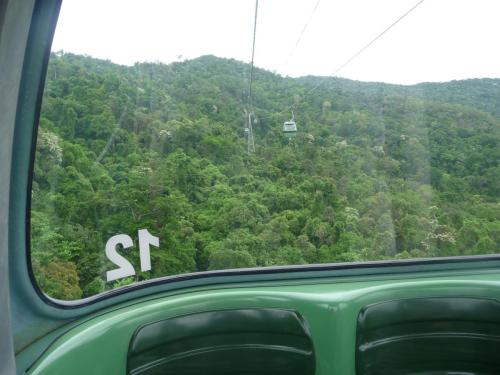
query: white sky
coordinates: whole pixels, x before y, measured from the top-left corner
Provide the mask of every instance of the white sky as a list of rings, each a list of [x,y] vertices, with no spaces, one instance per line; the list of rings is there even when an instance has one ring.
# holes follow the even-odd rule
[[[207,54],[250,61],[255,0],[64,0],[52,49],[90,55],[129,65],[139,61],[158,61],[166,63]],[[500,0],[427,0],[337,75],[358,80],[409,84],[424,81],[441,81],[480,77],[500,78]],[[259,0],[259,7],[255,61],[256,66],[292,76],[312,75],[331,75],[343,62],[415,4],[418,0],[322,0],[296,50],[290,58],[290,54],[317,0]]]

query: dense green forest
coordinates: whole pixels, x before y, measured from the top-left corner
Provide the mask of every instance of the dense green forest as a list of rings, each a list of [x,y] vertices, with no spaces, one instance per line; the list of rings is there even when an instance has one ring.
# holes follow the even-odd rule
[[[209,56],[172,64],[142,63],[128,67],[84,56],[56,52],[51,55],[40,120],[32,197],[32,261],[37,280],[46,294],[59,299],[77,299],[132,282],[169,275],[217,269],[497,253],[500,248],[500,79],[483,79],[401,86],[325,77],[288,78],[256,68],[253,89],[255,153],[247,153],[244,110],[248,108],[248,65],[237,61]],[[128,233],[137,243],[137,230],[144,228],[160,238],[160,247],[151,249],[152,271],[106,284],[105,272],[115,267],[104,255],[105,241],[119,233]],[[282,123],[290,117],[287,108],[295,102],[298,135],[290,140],[282,135]],[[119,251],[138,268],[139,256],[136,248]]]

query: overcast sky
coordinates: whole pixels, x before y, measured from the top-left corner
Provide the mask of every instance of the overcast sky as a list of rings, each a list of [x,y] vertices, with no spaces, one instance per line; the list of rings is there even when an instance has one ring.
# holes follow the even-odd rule
[[[117,63],[129,65],[139,61],[158,61],[166,63],[193,58],[207,54],[233,58],[246,62],[250,61],[255,0],[64,0],[53,45],[53,51],[63,50],[111,60]],[[425,81],[441,81],[480,77],[500,78],[500,0],[427,0],[337,75],[358,80],[409,84]],[[331,75],[343,62],[415,4],[418,0],[321,0],[298,46],[294,47],[318,0],[260,0],[259,5],[255,59],[256,66],[290,76],[315,75]]]

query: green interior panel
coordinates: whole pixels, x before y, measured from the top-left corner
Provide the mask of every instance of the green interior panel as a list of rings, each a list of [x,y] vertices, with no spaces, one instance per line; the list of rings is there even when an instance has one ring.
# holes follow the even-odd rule
[[[475,321],[486,321],[488,313],[493,320],[495,303],[490,302],[500,298],[500,276],[495,269],[471,272],[462,271],[435,273],[408,273],[405,280],[398,279],[399,275],[317,280],[319,279],[302,280],[294,285],[281,281],[257,284],[232,284],[195,289],[186,289],[183,293],[175,294],[164,293],[121,304],[107,310],[79,320],[58,337],[29,370],[28,374],[126,374],[128,360],[137,360],[134,350],[157,345],[182,335],[184,327],[149,339],[139,336],[140,329],[173,318],[169,323],[187,321],[177,318],[220,310],[257,309],[276,309],[293,311],[300,315],[307,324],[314,349],[315,365],[315,375],[348,375],[356,373],[356,337],[359,313],[367,306],[392,301],[411,299],[454,299],[469,298],[478,301],[479,305],[470,305],[472,317],[476,306],[486,309]],[[388,321],[405,320],[408,311],[399,309],[388,315]],[[416,311],[422,311],[423,316],[434,316],[436,306],[423,303]],[[229,324],[240,324],[235,320],[230,322],[227,317],[213,326],[214,330],[220,329],[221,334]],[[234,367],[232,374],[245,374],[244,369]],[[155,327],[167,329],[169,322]],[[450,314],[454,312],[454,305],[450,305]],[[466,310],[466,304],[456,315]],[[216,332],[207,326],[208,332]],[[484,332],[485,326],[476,332]],[[133,339],[134,345],[129,347]]]
[[[239,309],[213,311],[177,317],[150,324],[139,329],[134,336],[131,343],[128,360],[128,373],[133,375],[140,374],[152,375],[157,374],[233,374],[236,369],[246,374],[314,374],[315,363],[312,342],[305,322],[296,312],[279,309]]]
[[[500,303],[494,300],[471,298],[419,298],[390,301],[368,306],[361,311],[358,318],[357,347],[357,374],[362,375],[391,374],[498,374],[500,367]]]

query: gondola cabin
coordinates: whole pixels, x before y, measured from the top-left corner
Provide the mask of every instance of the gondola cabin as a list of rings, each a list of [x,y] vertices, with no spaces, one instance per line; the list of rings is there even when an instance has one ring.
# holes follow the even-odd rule
[[[324,78],[310,89],[310,79],[280,78],[258,69],[259,87],[275,87],[265,92],[266,108],[253,106],[250,82],[244,117],[238,96],[202,119],[191,103],[206,103],[208,93],[217,92],[217,98],[231,98],[242,63],[210,55],[166,66],[139,45],[146,39],[173,52],[232,54],[234,41],[247,37],[249,23],[231,21],[246,14],[225,1],[161,1],[111,2],[56,0],[0,0],[0,297],[0,375],[380,375],[437,374],[500,375],[500,235],[498,146],[500,139],[500,90],[492,89],[500,73],[486,80],[425,83],[430,100],[421,100],[422,86],[376,84],[391,100],[378,103],[371,85]],[[447,23],[449,9],[429,0],[427,11],[416,13],[402,36],[410,40],[424,35],[441,41],[439,31],[450,29],[440,59],[457,60],[452,47],[460,43],[460,51],[476,57],[465,65],[471,77],[489,76],[488,70],[472,70],[474,62],[488,57],[500,29],[493,1],[454,1],[455,8],[473,15],[469,50],[459,22]],[[317,104],[336,98],[339,82],[351,91],[342,97],[342,108],[360,107],[364,97],[373,98],[362,114],[367,123],[387,123],[367,147],[376,129],[358,127],[347,140],[328,127],[328,119],[305,122]],[[308,94],[278,112],[284,86]],[[415,173],[386,173],[386,167],[405,166],[418,145]],[[196,45],[169,43],[163,37],[181,26],[186,41],[195,40]],[[319,54],[329,39],[330,17],[324,17],[324,40],[309,38]],[[354,12],[349,22],[361,37],[371,29]],[[437,188],[423,181],[420,170],[445,176]],[[445,156],[454,155],[463,150],[464,161],[455,172]],[[176,19],[170,29],[156,26],[163,13]],[[401,84],[425,78],[409,68]],[[481,124],[465,130],[456,109],[466,113],[467,122]],[[374,20],[400,9],[386,7],[373,13]],[[387,49],[386,62],[401,56],[397,48]],[[217,37],[221,28],[230,28],[235,39]],[[430,77],[443,80],[450,76],[437,67]],[[268,19],[281,19],[283,7],[275,7]],[[113,62],[114,56],[120,61],[136,62],[131,70]],[[201,34],[215,43],[204,46],[196,42]],[[299,139],[293,110],[300,114],[301,132]],[[397,144],[398,152],[385,153],[386,145]],[[253,110],[269,116],[257,123]],[[59,15],[61,19],[53,48],[51,44]],[[257,0],[254,13],[247,13],[257,26]],[[434,196],[432,209],[427,209],[426,196]],[[303,2],[287,2],[299,12]],[[281,124],[285,136],[274,143]],[[415,4],[386,31],[424,1]],[[202,4],[205,17],[193,17]],[[146,82],[150,96],[138,89]],[[258,43],[274,35],[259,34]],[[130,25],[146,25],[127,33]],[[174,97],[175,107],[163,108]],[[207,82],[207,71],[217,75]],[[422,39],[423,48],[432,40]]]
[[[296,134],[297,130],[297,126],[295,122],[296,121],[285,121],[283,125],[283,134],[287,137],[294,137]]]

